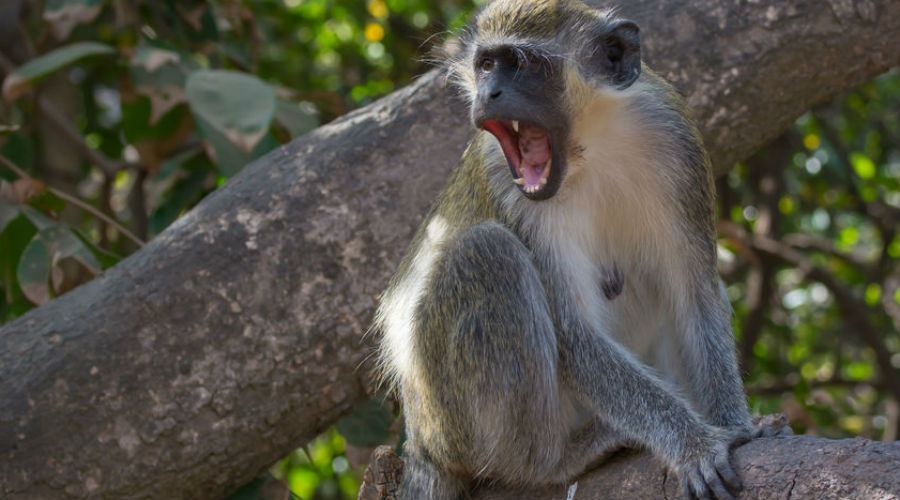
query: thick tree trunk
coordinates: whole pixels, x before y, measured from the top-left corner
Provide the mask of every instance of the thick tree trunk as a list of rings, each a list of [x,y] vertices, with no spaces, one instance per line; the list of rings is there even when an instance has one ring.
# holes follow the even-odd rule
[[[448,96],[441,77],[431,72],[405,89],[319,129],[255,162],[137,253],[93,281],[0,328],[0,497],[221,497],[329,425],[365,394],[370,380],[360,365],[371,353],[371,339],[363,341],[378,296],[421,217],[472,133],[464,105]],[[900,0],[759,1],[736,3],[716,0],[634,0],[621,10],[642,25],[646,59],[685,92],[720,172],[762,145],[809,107],[900,62]]]

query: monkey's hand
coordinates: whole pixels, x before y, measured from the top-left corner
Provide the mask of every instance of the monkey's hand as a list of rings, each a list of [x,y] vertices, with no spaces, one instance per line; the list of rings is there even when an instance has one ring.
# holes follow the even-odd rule
[[[707,427],[708,433],[694,442],[681,461],[674,468],[680,480],[684,496],[687,500],[704,499],[734,500],[735,496],[743,487],[739,476],[732,467],[730,460],[730,452],[732,448],[743,441],[747,437],[746,432]]]

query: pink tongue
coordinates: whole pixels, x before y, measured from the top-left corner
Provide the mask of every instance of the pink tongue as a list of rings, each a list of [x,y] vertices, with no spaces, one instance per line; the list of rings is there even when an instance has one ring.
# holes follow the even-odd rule
[[[520,165],[524,170],[523,178],[526,186],[536,186],[540,185],[540,179],[544,173],[544,169],[551,156],[549,141],[547,134],[540,129],[526,124],[522,124],[519,132],[518,145],[521,156],[521,161]]]

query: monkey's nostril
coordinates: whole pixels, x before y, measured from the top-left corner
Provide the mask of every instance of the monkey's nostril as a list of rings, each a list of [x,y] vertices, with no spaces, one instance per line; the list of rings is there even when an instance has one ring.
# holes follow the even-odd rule
[[[499,89],[492,92],[491,92],[490,96],[492,99],[496,99],[502,94],[502,90]]]

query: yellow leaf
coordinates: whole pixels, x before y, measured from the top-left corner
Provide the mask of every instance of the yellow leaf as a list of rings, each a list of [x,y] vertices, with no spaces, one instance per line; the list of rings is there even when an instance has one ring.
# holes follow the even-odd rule
[[[383,27],[376,23],[368,23],[365,29],[365,36],[368,41],[373,42],[380,42],[384,37],[385,32]]]
[[[386,4],[383,0],[373,0],[369,2],[368,7],[369,12],[372,16],[380,19],[386,17],[388,13],[388,8]]]
[[[816,150],[820,145],[820,138],[815,134],[808,134],[804,137],[803,142],[805,147],[810,150]]]

